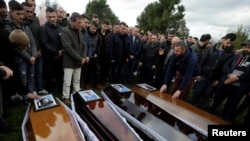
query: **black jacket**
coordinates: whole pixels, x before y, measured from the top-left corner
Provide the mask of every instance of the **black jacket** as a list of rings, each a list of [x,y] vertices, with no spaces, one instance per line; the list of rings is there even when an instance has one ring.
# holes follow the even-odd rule
[[[220,44],[217,44],[212,47],[208,49],[202,57],[201,61],[200,62],[199,71],[199,75],[202,75],[210,77],[212,79],[217,80],[221,79],[222,73],[223,75],[222,70],[223,66],[227,60],[228,61],[231,57],[232,58],[234,54],[233,47],[229,47],[229,48],[221,52],[221,56],[220,54],[219,56],[220,52],[218,48],[220,47]]]
[[[47,22],[42,26],[40,28],[40,43],[42,48],[43,54],[43,56],[48,56],[53,57],[58,55],[58,51],[62,49],[61,39],[60,37],[61,31],[61,27],[57,25],[52,25]]]

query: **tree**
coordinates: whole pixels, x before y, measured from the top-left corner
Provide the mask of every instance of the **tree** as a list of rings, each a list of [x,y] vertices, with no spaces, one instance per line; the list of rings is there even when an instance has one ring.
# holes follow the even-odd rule
[[[137,17],[137,23],[140,28],[145,31],[154,29],[155,30],[160,33],[163,33],[167,31],[172,30],[176,31],[177,35],[181,37],[185,37],[189,35],[189,30],[186,26],[186,23],[184,19],[185,14],[184,13],[185,9],[183,5],[179,5],[180,1],[181,0],[160,0],[155,2],[148,4],[140,16]]]
[[[110,8],[109,5],[108,5],[106,0],[93,0],[87,4],[87,8],[86,9],[85,14],[91,17],[92,17],[93,14],[98,14],[100,19],[101,20],[105,19],[109,19],[110,20],[112,24],[117,23],[119,23],[120,22],[118,18],[113,12]]]
[[[52,1],[48,0],[45,0],[45,5],[46,7],[50,7],[56,9],[58,5],[58,1],[56,0]]]
[[[235,49],[239,49],[241,48],[241,44],[247,40],[248,40],[250,31],[250,27],[248,28],[245,27],[244,29],[243,25],[242,25],[238,27],[237,31],[227,30],[230,32],[235,33],[237,37],[234,43]]]

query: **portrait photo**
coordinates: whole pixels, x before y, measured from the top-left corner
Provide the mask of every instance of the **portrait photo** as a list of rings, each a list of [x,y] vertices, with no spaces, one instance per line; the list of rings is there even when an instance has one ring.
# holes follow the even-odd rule
[[[57,106],[58,106],[58,104],[56,100],[55,99],[52,94],[46,94],[48,95],[44,95],[39,98],[40,99],[35,99],[34,102],[34,110],[37,111],[38,111],[50,108]]]

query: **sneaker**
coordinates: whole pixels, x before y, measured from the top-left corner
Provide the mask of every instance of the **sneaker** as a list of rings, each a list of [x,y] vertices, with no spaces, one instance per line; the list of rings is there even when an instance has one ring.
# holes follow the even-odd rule
[[[21,95],[17,94],[12,96],[11,95],[11,100],[23,100],[23,97]]]
[[[71,102],[69,98],[65,98],[64,101],[64,103],[68,105],[72,103]]]
[[[40,94],[48,94],[48,91],[44,89],[40,91],[37,92]]]

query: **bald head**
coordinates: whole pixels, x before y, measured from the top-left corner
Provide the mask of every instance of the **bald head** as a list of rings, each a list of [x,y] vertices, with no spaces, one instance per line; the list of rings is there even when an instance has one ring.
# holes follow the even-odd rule
[[[65,12],[64,8],[60,6],[58,6],[56,11],[57,17],[58,22],[62,22],[63,18],[64,18]]]
[[[173,49],[177,42],[180,42],[180,38],[176,36],[172,38],[171,43],[171,48]]]

